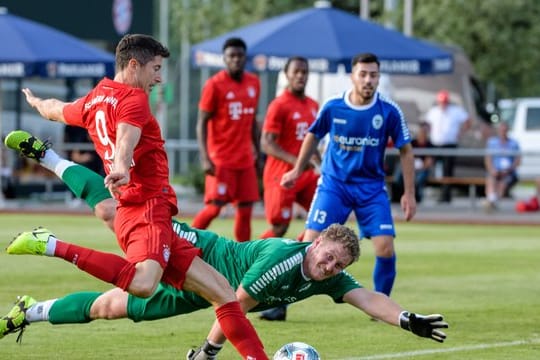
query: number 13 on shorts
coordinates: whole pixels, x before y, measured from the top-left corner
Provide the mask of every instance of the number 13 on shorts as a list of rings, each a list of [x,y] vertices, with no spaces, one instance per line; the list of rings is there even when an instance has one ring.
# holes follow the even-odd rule
[[[319,209],[315,209],[313,212],[312,221],[313,221],[320,224],[324,224],[326,220],[327,216],[327,212],[324,210]]]

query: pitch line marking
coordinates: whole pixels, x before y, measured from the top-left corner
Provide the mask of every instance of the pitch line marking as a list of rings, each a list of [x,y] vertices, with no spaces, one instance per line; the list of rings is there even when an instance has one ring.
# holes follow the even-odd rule
[[[391,359],[412,356],[418,356],[442,353],[457,352],[463,351],[478,350],[502,347],[506,347],[540,343],[540,339],[535,338],[535,339],[511,341],[512,342],[487,343],[467,346],[453,347],[451,348],[422,350],[405,352],[384,354],[349,358],[341,359],[344,360],[370,360]]]

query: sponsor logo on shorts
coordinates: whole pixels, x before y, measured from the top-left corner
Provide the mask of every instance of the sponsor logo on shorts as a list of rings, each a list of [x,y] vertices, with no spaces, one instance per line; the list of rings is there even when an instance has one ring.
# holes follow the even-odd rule
[[[217,193],[220,195],[225,195],[227,190],[227,185],[224,183],[219,183],[217,186]]]
[[[289,219],[291,216],[291,209],[289,208],[283,208],[281,212],[282,218],[285,219]]]
[[[393,225],[391,224],[381,224],[380,227],[381,230],[384,230],[393,229]]]

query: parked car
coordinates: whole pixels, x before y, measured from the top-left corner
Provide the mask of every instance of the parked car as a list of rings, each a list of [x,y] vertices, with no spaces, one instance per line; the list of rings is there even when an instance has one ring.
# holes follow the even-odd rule
[[[499,115],[501,119],[509,124],[509,135],[519,142],[521,150],[523,153],[521,165],[518,169],[518,173],[521,179],[530,179],[540,176],[540,97],[536,98],[525,98],[503,99],[498,101],[498,105]]]

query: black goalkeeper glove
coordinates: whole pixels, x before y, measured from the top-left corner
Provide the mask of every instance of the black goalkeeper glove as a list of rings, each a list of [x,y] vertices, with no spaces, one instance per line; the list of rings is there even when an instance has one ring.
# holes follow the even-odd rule
[[[444,328],[448,328],[448,323],[444,322],[443,316],[439,314],[423,315],[403,311],[400,315],[400,327],[422,337],[430,338],[441,343],[446,339],[446,334],[438,329]]]
[[[203,345],[195,349],[190,349],[186,355],[186,360],[213,360],[217,359],[217,354],[221,349],[223,345],[217,346],[210,344],[207,340]]]

